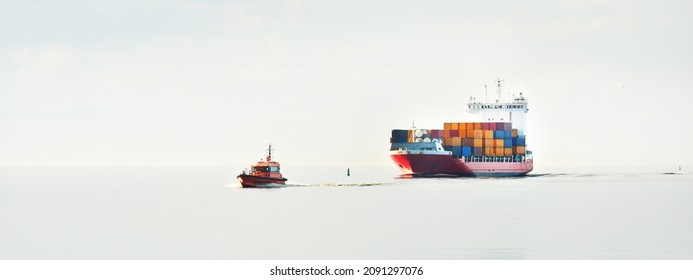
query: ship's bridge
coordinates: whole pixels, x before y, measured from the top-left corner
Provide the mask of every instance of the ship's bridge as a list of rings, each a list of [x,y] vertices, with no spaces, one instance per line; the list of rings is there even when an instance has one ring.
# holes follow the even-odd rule
[[[505,111],[509,110],[520,111],[525,113],[528,112],[528,104],[525,98],[521,96],[519,98],[515,98],[512,102],[508,103],[501,103],[497,102],[495,103],[481,102],[477,102],[472,98],[472,102],[468,103],[468,108],[470,112],[474,112],[482,110],[501,110]]]
[[[495,82],[497,82],[498,91],[497,89],[498,98],[493,102],[489,102],[488,99],[484,102],[478,102],[475,97],[470,97],[468,105],[468,112],[481,115],[481,121],[486,122],[512,122],[512,127],[518,129],[518,135],[525,135],[526,114],[528,111],[528,102],[521,92],[519,95],[513,95],[512,98],[504,100],[501,88],[502,79]]]

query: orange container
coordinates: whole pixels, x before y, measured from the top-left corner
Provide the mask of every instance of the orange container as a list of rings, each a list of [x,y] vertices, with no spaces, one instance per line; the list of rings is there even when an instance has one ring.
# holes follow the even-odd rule
[[[473,141],[473,147],[479,148],[483,147],[483,139],[479,138],[474,138]]]
[[[483,129],[481,127],[481,123],[473,123],[473,127],[475,130],[479,130]]]
[[[484,150],[484,155],[489,156],[494,156],[495,154],[494,148],[490,147],[485,147]]]
[[[516,146],[512,148],[514,153],[515,154],[519,154],[524,155],[525,153],[525,147],[523,146]]]
[[[459,128],[458,123],[451,123],[450,130],[459,130]]]
[[[518,137],[518,130],[516,129],[512,129],[511,136],[514,137]]]
[[[473,123],[465,123],[466,129],[467,131],[474,130],[474,126]]]
[[[466,130],[462,129],[460,129],[459,132],[459,137],[465,138],[466,136]],[[463,127],[462,125],[461,127]]]
[[[482,131],[484,132],[484,138],[489,139],[493,139],[494,137],[494,131],[492,130],[486,130]]]
[[[466,130],[466,138],[474,138],[474,130]]]
[[[483,138],[483,131],[481,130],[475,130],[477,129],[473,130],[473,138]]]
[[[504,152],[505,156],[512,156],[513,153],[512,148],[504,148]]]
[[[444,130],[450,130],[451,128],[451,123],[444,123]]]
[[[450,130],[444,130],[443,133],[443,137],[446,138],[450,138],[451,136]]]
[[[496,147],[495,150],[495,155],[498,156],[504,156],[504,150],[506,150],[502,147]]]
[[[495,140],[493,139],[484,139],[484,147],[495,147]]]

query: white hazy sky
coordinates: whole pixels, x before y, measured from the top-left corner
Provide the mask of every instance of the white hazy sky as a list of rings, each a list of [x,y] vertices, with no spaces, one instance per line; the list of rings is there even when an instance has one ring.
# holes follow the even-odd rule
[[[277,147],[276,158],[286,165],[392,165],[387,153],[391,128],[407,128],[414,119],[420,128],[442,128],[443,122],[466,121],[465,103],[470,95],[483,97],[483,86],[501,77],[508,92],[523,92],[529,100],[528,145],[535,154],[535,170],[556,166],[627,165],[693,166],[693,1],[396,1],[75,1],[0,1],[0,165],[249,164],[259,159],[270,141]]]

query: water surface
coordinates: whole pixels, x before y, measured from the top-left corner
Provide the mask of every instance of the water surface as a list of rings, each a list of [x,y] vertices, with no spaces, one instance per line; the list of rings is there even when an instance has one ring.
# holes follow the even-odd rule
[[[0,167],[0,259],[693,259],[693,177],[689,175],[666,175],[654,172],[574,172],[536,173],[529,177],[496,179],[454,178],[398,179],[394,168],[351,167],[351,177],[346,177],[346,168],[316,167],[283,168],[292,186],[278,189],[241,189],[235,177],[241,167]]]

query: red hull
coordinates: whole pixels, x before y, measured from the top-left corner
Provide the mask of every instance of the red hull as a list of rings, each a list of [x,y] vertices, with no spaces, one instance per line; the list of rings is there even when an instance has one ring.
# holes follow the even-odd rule
[[[466,162],[460,159],[455,158],[450,155],[442,154],[414,154],[405,153],[401,154],[391,154],[391,157],[405,175],[414,176],[428,176],[443,175],[466,176],[488,176],[493,177],[516,176],[524,176],[533,169],[533,162],[530,160],[523,162]]]
[[[259,188],[276,187],[280,187],[284,186],[287,179],[285,178],[274,178],[258,176],[246,175],[242,174],[237,176],[241,183],[243,187],[249,188],[252,187]]]

